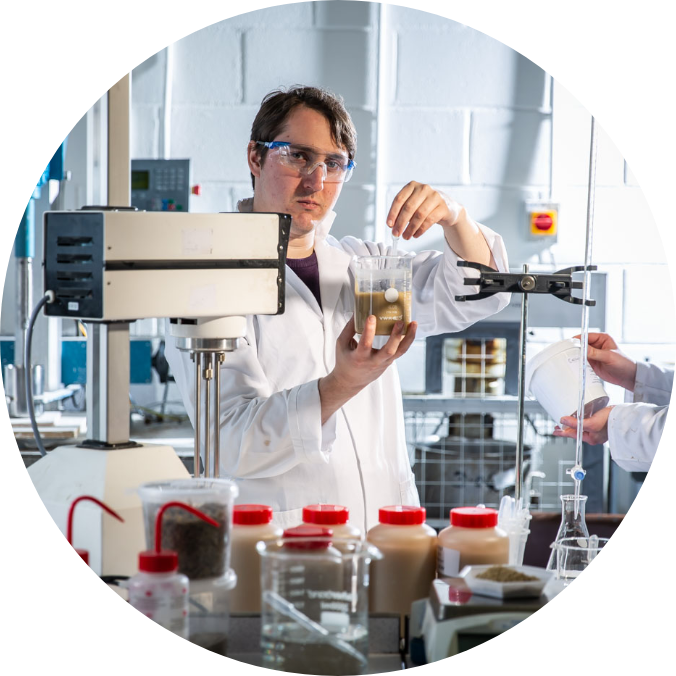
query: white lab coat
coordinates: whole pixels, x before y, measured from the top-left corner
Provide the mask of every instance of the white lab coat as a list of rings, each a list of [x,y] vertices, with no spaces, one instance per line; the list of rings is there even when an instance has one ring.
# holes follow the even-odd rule
[[[633,394],[628,392],[626,399],[631,402],[614,406],[608,418],[608,433],[609,445],[612,458],[620,467],[628,471],[644,472],[648,471],[657,450],[666,418],[673,384],[674,372],[651,363],[637,362],[636,382]]]
[[[301,523],[302,506],[317,503],[342,504],[350,509],[350,522],[366,530],[377,523],[379,507],[404,504],[420,505],[407,451],[401,389],[395,364],[349,401],[322,426],[318,380],[334,369],[336,340],[353,313],[353,256],[386,254],[387,246],[347,237],[339,241],[327,234],[336,214],[332,211],[316,229],[315,249],[319,268],[322,309],[304,282],[287,266],[285,313],[275,316],[248,316],[246,340],[239,349],[227,355],[221,374],[221,475],[236,479],[239,489],[238,503],[261,503],[273,507],[275,522],[284,528]],[[425,251],[413,256],[413,317],[419,324],[417,337],[461,330],[507,306],[508,293],[477,301],[457,303],[453,296],[477,292],[475,286],[463,286],[463,278],[477,275],[477,270],[457,267],[458,256],[445,244],[443,252]],[[179,352],[168,334],[166,355],[190,417],[194,425],[194,366],[187,353]],[[508,271],[507,255],[501,237],[486,227],[480,226],[500,271]],[[251,199],[237,205],[241,211],[251,211]]]

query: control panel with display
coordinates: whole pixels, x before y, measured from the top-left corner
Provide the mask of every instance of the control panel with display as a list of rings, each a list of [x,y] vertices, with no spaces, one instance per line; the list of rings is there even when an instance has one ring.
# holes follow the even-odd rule
[[[131,163],[131,199],[132,205],[140,210],[151,211],[189,211],[190,183],[190,159],[133,159]]]

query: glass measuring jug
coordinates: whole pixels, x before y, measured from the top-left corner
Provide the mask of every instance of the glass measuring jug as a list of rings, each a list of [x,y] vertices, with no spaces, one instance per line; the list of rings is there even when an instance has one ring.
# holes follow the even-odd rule
[[[368,570],[371,559],[381,557],[376,548],[361,540],[341,540],[339,551],[331,544],[331,529],[312,526],[302,526],[285,531],[282,539],[257,543],[257,549],[261,556],[261,632],[262,666],[282,671],[306,674],[362,674],[366,671],[368,655]]]
[[[592,536],[585,538],[563,538],[554,544],[557,559],[556,572],[557,579],[563,580],[564,585],[570,584],[593,560],[609,539]]]
[[[376,335],[390,335],[396,322],[403,321],[406,329],[411,320],[412,256],[366,256],[356,258],[355,269],[355,321],[356,333],[363,333],[368,315],[376,316]]]

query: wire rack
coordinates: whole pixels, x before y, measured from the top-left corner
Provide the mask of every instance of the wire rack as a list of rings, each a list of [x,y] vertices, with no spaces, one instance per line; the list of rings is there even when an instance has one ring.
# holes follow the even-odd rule
[[[422,505],[426,507],[428,521],[436,527],[447,526],[449,510],[455,507],[481,504],[498,509],[502,496],[514,494],[518,402],[516,397],[505,394],[505,339],[458,340],[449,338],[444,344],[442,370],[443,395],[404,396],[404,411],[409,455]],[[551,436],[555,424],[536,401],[527,400],[525,407],[524,446],[524,494],[535,510],[560,511],[559,495],[572,491],[573,484],[565,470],[574,463],[574,443]]]

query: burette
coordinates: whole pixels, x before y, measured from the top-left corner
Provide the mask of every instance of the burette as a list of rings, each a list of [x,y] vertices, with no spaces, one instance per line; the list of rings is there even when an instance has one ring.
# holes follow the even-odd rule
[[[586,473],[582,466],[583,434],[583,425],[585,404],[589,321],[589,309],[586,302],[589,298],[590,292],[595,193],[597,146],[596,123],[595,119],[592,115],[591,124],[590,151],[587,205],[586,233],[582,296],[583,300],[582,309],[582,322],[580,338],[581,346],[581,353],[579,363],[579,377],[580,387],[577,414],[577,428],[575,462],[573,467],[568,471],[574,480],[575,516],[577,517],[580,499],[581,483]]]

